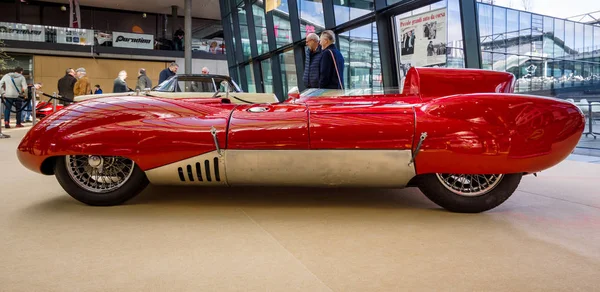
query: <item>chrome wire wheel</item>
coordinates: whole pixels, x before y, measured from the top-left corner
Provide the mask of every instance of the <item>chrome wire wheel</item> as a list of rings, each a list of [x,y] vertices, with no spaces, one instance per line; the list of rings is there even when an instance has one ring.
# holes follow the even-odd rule
[[[81,188],[90,192],[99,194],[112,192],[118,189],[126,183],[130,178],[134,170],[135,165],[133,161],[126,158],[115,156],[80,155],[74,156],[66,156],[65,159],[67,171],[71,179]]]
[[[460,174],[436,174],[438,179],[446,189],[458,195],[472,197],[483,195],[493,190],[502,180],[504,176],[503,174],[482,175]]]

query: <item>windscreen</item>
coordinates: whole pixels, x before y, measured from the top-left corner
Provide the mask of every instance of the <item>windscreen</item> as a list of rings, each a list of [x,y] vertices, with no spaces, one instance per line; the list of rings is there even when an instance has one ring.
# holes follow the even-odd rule
[[[368,96],[370,95],[375,96],[387,94],[400,94],[402,90],[397,87],[382,88],[374,89],[369,88],[353,89],[326,89],[310,88],[303,91],[300,96],[302,98],[327,97],[332,97],[343,96],[347,97],[356,96]]]
[[[236,83],[231,83],[227,80],[228,79],[210,76],[176,76],[164,81],[154,88],[153,91],[166,92],[204,92],[213,93],[218,91],[223,92],[227,91],[232,92],[240,92],[239,88]]]

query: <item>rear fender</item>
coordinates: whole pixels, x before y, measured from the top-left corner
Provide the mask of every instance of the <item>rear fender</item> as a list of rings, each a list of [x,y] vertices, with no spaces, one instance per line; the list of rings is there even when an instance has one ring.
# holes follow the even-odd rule
[[[578,108],[570,103],[550,98],[509,94],[468,94],[439,98],[416,108],[416,140],[424,131],[428,134],[420,149],[416,161],[417,174],[435,173],[486,174],[538,172],[555,165],[567,157],[577,144],[585,125],[584,116]]]

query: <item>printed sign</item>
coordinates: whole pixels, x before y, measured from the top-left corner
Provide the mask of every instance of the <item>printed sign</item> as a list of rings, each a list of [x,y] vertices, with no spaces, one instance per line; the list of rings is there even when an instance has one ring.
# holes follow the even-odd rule
[[[66,44],[90,45],[94,45],[94,31],[92,30],[83,29],[63,28],[56,28],[56,39],[57,43]]]
[[[138,34],[118,32],[113,32],[113,47],[133,48],[144,49],[154,49],[154,36],[147,34]]]
[[[0,22],[0,39],[26,41],[45,42],[45,30],[43,26],[37,25],[22,24],[14,23]]]
[[[401,19],[399,22],[400,29],[399,30],[400,34],[399,39],[400,43],[401,55],[400,59],[403,66],[409,68],[413,66],[421,67],[425,66],[442,65],[446,63],[447,45],[447,35],[446,31],[447,27],[447,10],[444,8]]]

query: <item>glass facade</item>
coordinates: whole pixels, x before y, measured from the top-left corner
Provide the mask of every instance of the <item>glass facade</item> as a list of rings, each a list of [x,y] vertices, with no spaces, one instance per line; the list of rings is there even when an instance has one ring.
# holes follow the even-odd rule
[[[338,47],[344,57],[345,62],[344,71],[344,88],[353,89],[367,89],[382,90],[383,86],[381,79],[381,63],[379,55],[378,38],[376,24],[373,23],[350,30],[339,35],[339,43]]]
[[[261,62],[262,77],[263,81],[264,91],[266,93],[274,93],[273,88],[273,75],[272,70],[271,59],[266,59]]]
[[[281,0],[280,5],[266,12],[264,0],[221,0],[223,15],[224,28],[230,31],[232,38],[228,40],[231,47],[236,48],[228,58],[231,76],[238,78],[240,86],[245,90],[252,92],[273,92],[281,100],[286,99],[288,91],[294,87],[303,88],[302,75],[304,68],[305,49],[304,40],[308,33],[319,33],[326,29],[332,29],[336,34],[336,44],[345,58],[344,87],[356,89],[383,89],[382,70],[377,26],[374,20],[364,22],[359,25],[352,25],[340,32],[334,27],[326,27],[326,18],[337,26],[350,23],[361,17],[375,16],[375,5],[373,0],[342,0],[324,1],[330,5],[329,11],[322,0]],[[260,75],[254,75],[257,68],[256,64],[260,64]],[[251,40],[251,30],[255,33],[256,41]],[[329,19],[326,15],[327,11],[332,14]],[[274,74],[280,75],[274,78]]]
[[[278,48],[286,45],[292,43],[293,39],[292,37],[290,17],[289,9],[287,0],[281,0],[281,5],[277,9],[273,10],[274,23],[274,27],[273,29],[276,41],[276,44]]]
[[[305,34],[331,29],[336,33],[336,44],[344,57],[344,88],[381,90],[385,87],[401,86],[404,73],[412,66],[428,66],[464,68],[466,55],[463,37],[461,7],[459,0],[443,0],[427,4],[414,9],[414,1],[390,0],[383,1],[363,0],[281,0],[280,5],[266,12],[264,0],[221,0],[223,14],[224,28],[229,29],[232,36],[228,45],[236,49],[228,59],[231,73],[245,90],[252,92],[273,92],[281,100],[286,98],[288,90],[296,86],[302,90],[304,86],[301,80],[305,64]],[[555,96],[558,90],[597,86],[600,81],[600,26],[575,22],[478,2],[476,6],[480,44],[480,68],[513,73],[517,77],[516,91]],[[378,16],[383,16],[390,21],[375,21]],[[380,39],[380,31],[387,33],[385,39]],[[380,44],[384,44],[387,48],[381,51]],[[254,33],[256,40],[249,39]]]
[[[245,5],[242,3],[239,7],[237,12],[238,16],[240,33],[242,46],[242,52],[244,58],[250,58],[251,54],[251,48],[249,36],[249,29],[247,19],[247,14],[245,9]]]
[[[256,4],[252,5],[253,11],[254,23],[255,29],[258,54],[260,55],[269,51],[267,32],[266,20],[264,7]]]
[[[483,61],[482,68],[513,73],[517,77],[516,92],[540,92],[540,94],[549,95],[562,89],[577,87],[591,87],[600,85],[600,35],[594,35],[600,27],[511,9],[502,7],[479,3],[478,10],[482,57]]]
[[[323,5],[322,0],[297,0],[299,16],[300,24],[301,35],[305,35],[308,33],[314,32],[318,33],[322,31],[325,27]]]
[[[335,21],[337,25],[342,24],[366,15],[374,11],[374,0],[334,0],[334,9]]]
[[[245,73],[246,77],[246,88],[245,86],[246,91],[252,93],[256,93],[256,85],[254,77],[254,73],[252,64],[249,64],[244,66]]]
[[[287,92],[294,87],[298,86],[298,77],[296,72],[296,68],[294,52],[293,50],[288,50],[283,53],[279,55],[279,58],[281,70],[281,75],[283,87],[283,94],[287,97]]]

